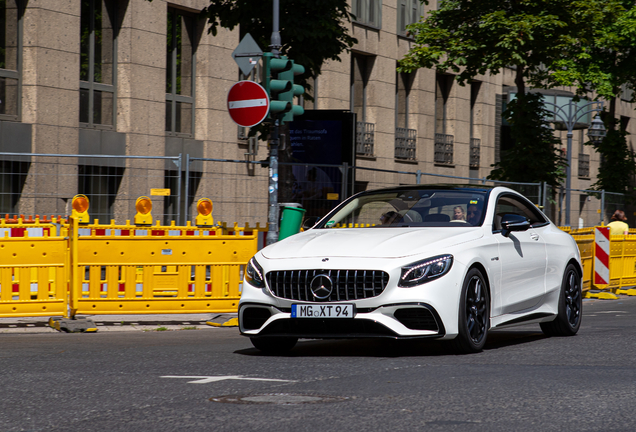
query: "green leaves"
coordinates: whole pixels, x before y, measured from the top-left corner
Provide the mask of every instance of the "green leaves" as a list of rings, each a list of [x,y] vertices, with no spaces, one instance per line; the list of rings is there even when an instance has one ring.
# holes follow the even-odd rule
[[[599,143],[588,142],[595,150],[603,155],[600,165],[597,181],[593,186],[596,190],[604,190],[612,192],[625,193],[634,196],[634,189],[630,184],[633,177],[636,172],[636,163],[634,159],[635,155],[629,148],[626,141],[627,132],[620,128],[616,129],[608,128],[606,137]]]
[[[580,21],[581,17],[587,17],[596,10],[598,0],[592,0],[594,7],[589,6],[588,2],[565,0],[552,0],[532,1],[522,0],[482,1],[456,0],[442,2],[438,10],[430,12],[423,21],[412,25],[409,29],[416,35],[415,46],[400,63],[400,71],[409,72],[421,67],[460,71],[456,79],[461,83],[478,75],[487,73],[496,74],[504,67],[514,65],[519,69],[529,83],[536,87],[552,86],[562,84],[539,66],[547,66],[548,70],[553,70],[552,65],[562,59],[564,52],[570,51],[586,30],[586,23]],[[567,77],[558,76],[561,80]]]
[[[545,182],[555,187],[559,185],[565,176],[565,171],[567,163],[561,151],[557,147],[560,143],[560,139],[556,138],[548,122],[544,120],[551,113],[544,108],[541,95],[537,93],[528,93],[511,101],[503,115],[510,125],[510,132],[513,143],[512,148],[503,152],[500,162],[493,165],[494,168],[488,178],[496,180],[524,182]]]
[[[281,54],[285,55],[306,67],[306,73],[299,77],[298,82],[307,88],[307,79],[318,75],[325,60],[341,61],[339,57],[342,52],[351,48],[358,41],[349,35],[347,24],[353,17],[345,0],[287,0],[280,2],[280,33],[282,41]],[[242,36],[249,32],[263,50],[268,51],[272,29],[272,2],[259,0],[212,0],[209,6],[202,11],[202,15],[207,18],[210,26],[208,31],[216,35],[220,27],[231,30],[238,26]]]

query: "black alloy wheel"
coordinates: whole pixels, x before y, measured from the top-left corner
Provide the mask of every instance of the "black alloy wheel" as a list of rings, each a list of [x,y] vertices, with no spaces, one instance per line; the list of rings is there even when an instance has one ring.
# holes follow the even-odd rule
[[[485,344],[487,337],[490,321],[490,299],[485,279],[482,274],[478,269],[474,268],[469,271],[463,284],[459,308],[459,333],[456,339],[454,339],[454,345],[457,350],[462,353],[472,353],[481,351]]]
[[[582,315],[582,299],[581,278],[576,268],[570,263],[564,273],[558,304],[558,315],[553,321],[540,324],[543,333],[549,336],[572,336],[576,334],[580,328]]]

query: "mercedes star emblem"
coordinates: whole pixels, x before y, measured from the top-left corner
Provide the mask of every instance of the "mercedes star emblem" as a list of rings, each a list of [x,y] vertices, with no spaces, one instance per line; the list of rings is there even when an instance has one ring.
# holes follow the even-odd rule
[[[310,288],[312,293],[315,298],[319,300],[323,300],[327,299],[331,295],[333,287],[333,283],[329,276],[324,274],[320,274],[315,276],[312,280],[310,284]]]

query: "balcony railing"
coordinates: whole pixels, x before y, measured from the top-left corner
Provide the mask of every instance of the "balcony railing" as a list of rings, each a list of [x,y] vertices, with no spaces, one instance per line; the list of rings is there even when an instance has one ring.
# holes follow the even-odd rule
[[[590,155],[584,154],[579,154],[578,165],[578,176],[584,178],[589,178],[590,176]]]
[[[434,158],[434,163],[442,165],[453,165],[453,148],[454,136],[446,134],[440,134],[436,133],[435,136],[434,147],[435,151]]]
[[[477,138],[470,138],[470,160],[469,162],[470,168],[479,168],[480,164],[480,144],[481,140]]]
[[[414,129],[396,128],[395,133],[395,158],[405,160],[416,161],[416,151],[417,131]]]
[[[356,127],[356,153],[359,155],[370,156],[374,156],[374,133],[375,123],[357,122]]]

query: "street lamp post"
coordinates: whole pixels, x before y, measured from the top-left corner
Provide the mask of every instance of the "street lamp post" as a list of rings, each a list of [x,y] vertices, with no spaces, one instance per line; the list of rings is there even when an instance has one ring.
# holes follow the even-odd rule
[[[605,136],[605,128],[598,114],[603,110],[603,101],[597,101],[589,102],[583,105],[579,105],[570,99],[568,104],[559,106],[553,103],[544,101],[544,104],[552,106],[554,115],[563,122],[567,129],[567,157],[566,180],[565,187],[566,191],[565,216],[565,225],[570,227],[570,200],[571,178],[572,148],[573,129],[579,120],[592,113],[596,112],[597,114],[592,122],[588,132],[589,139],[594,142],[600,142]]]

